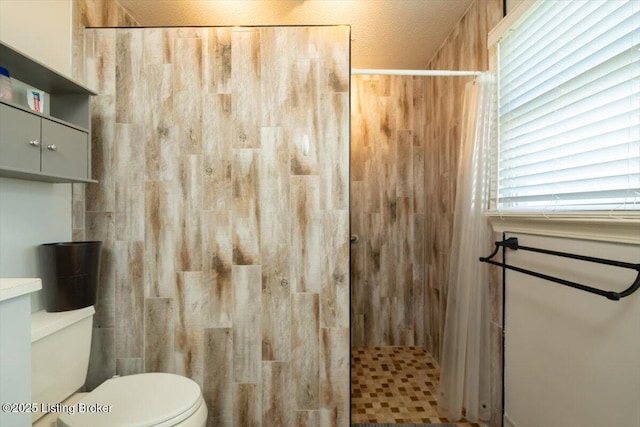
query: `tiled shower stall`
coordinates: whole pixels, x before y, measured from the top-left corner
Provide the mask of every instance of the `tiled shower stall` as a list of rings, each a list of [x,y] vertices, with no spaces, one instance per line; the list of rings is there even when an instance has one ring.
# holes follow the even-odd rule
[[[386,354],[392,350],[381,347],[402,346],[399,353],[410,354],[426,350],[436,362],[440,362],[446,309],[461,126],[465,84],[473,77],[421,77],[377,76],[352,76],[351,232],[358,236],[358,242],[352,245],[351,281],[352,295],[351,338],[356,355]],[[435,422],[437,383],[425,377],[431,396],[410,390],[399,397],[389,390],[379,374],[373,375],[365,382],[361,378],[373,365],[359,366],[354,356],[353,380],[355,397],[353,403],[354,418],[361,421],[396,422]],[[502,2],[498,0],[477,0],[472,4],[425,68],[439,70],[485,70],[489,68],[487,34],[502,18]],[[491,425],[501,425],[501,294],[498,277],[489,282],[492,303],[491,332]],[[381,388],[392,395],[387,402],[373,405],[358,393],[367,389],[377,394]],[[392,408],[396,413],[386,415]]]
[[[74,77],[98,88],[94,166],[100,185],[73,185],[73,239],[102,239],[106,244],[102,302],[96,320],[88,386],[92,388],[112,375],[163,369],[192,376],[203,385],[209,407],[219,414],[209,425],[240,423],[250,418],[263,423],[348,424],[349,334],[355,345],[423,345],[438,361],[446,300],[446,279],[455,187],[456,147],[465,79],[373,77],[352,81],[351,226],[361,241],[352,247],[352,305],[349,309],[348,258],[349,78],[348,29],[322,28],[222,28],[150,29],[141,40],[123,28],[87,30],[87,76],[84,69],[83,27],[132,27],[138,23],[115,2],[96,0],[73,1]],[[426,68],[438,69],[487,69],[486,34],[501,18],[501,0],[476,0]],[[499,419],[501,314],[495,305],[492,327],[493,414]],[[368,132],[388,144],[396,131],[404,145],[374,150]],[[365,278],[389,279],[388,286],[366,295]],[[393,220],[394,226],[383,230],[364,218]],[[272,244],[281,227],[289,229],[288,241]],[[313,138],[336,141],[333,152]],[[334,253],[334,258],[317,260],[311,254],[319,248],[323,256]],[[361,108],[356,106],[363,94],[373,97]],[[364,181],[365,174],[378,180],[378,187]],[[402,268],[392,275],[390,265],[397,260]],[[236,362],[246,366],[238,371],[226,369]],[[296,345],[298,338],[318,345]],[[142,120],[144,127],[131,126],[132,120]],[[308,281],[296,280],[296,275],[314,278]],[[273,199],[266,212],[262,201]],[[104,31],[119,35],[95,37]],[[373,118],[386,119],[377,128]],[[248,194],[246,202],[233,195]],[[278,141],[288,140],[286,150]],[[401,237],[393,245],[386,240]],[[184,102],[191,95],[196,103]]]

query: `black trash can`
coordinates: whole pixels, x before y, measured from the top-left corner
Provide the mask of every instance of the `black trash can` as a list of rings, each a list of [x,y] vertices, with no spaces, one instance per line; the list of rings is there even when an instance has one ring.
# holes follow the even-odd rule
[[[96,301],[102,241],[82,241],[80,242],[69,242],[44,244],[39,246],[39,254],[41,275],[45,306],[46,312],[57,312],[77,309],[94,305]]]

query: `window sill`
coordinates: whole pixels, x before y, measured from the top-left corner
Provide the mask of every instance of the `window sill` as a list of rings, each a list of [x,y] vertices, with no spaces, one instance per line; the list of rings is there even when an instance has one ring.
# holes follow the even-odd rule
[[[610,216],[600,213],[595,214],[583,213],[579,215],[566,213],[540,214],[531,213],[495,212],[488,212],[488,216],[494,231],[499,232],[518,232],[539,235],[612,242],[634,244],[640,244],[640,212],[625,213],[623,217]]]

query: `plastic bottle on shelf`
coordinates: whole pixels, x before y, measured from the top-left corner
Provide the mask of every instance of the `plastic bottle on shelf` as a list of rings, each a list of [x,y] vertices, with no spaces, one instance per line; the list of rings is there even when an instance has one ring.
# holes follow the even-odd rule
[[[0,66],[0,99],[7,101],[11,101],[12,97],[12,89],[11,80],[9,72],[6,68]]]

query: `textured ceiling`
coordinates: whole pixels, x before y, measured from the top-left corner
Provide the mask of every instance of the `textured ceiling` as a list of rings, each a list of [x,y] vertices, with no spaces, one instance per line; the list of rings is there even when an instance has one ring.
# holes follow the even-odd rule
[[[473,0],[118,0],[142,26],[195,26],[320,25],[347,24],[351,26],[352,49],[352,68],[423,69],[461,18]]]

